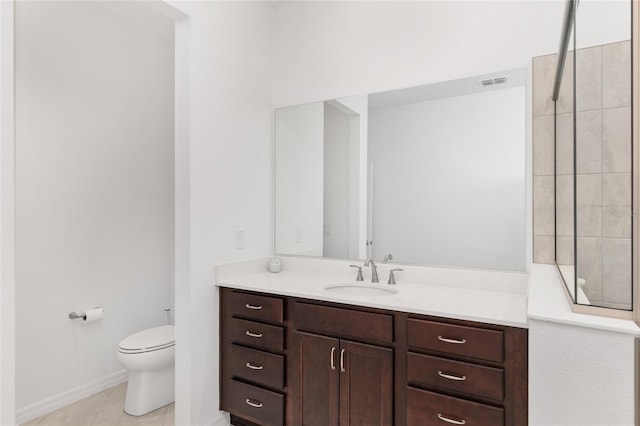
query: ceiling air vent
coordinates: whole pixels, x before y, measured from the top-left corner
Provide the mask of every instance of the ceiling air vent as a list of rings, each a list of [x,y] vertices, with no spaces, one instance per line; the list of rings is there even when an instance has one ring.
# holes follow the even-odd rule
[[[480,79],[480,84],[483,86],[488,86],[500,84],[503,84],[507,82],[507,77],[494,77],[496,78],[492,78],[481,80]]]

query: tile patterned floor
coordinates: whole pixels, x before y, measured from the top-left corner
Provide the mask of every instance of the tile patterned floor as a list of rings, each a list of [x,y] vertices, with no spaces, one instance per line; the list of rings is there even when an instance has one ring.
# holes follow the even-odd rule
[[[123,408],[126,389],[126,382],[121,384],[30,421],[20,426],[121,426],[125,425],[168,426],[174,426],[174,404],[159,409],[140,417],[131,416],[124,413]]]

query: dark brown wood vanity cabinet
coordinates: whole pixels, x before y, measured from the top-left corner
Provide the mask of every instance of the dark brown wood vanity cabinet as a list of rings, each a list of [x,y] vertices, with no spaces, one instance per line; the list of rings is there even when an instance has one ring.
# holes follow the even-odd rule
[[[396,425],[419,426],[437,425],[500,426],[523,426],[527,424],[527,330],[518,328],[416,315],[399,312],[238,291],[221,288],[221,409],[231,412],[232,424],[242,426],[265,425],[343,426],[348,425],[385,426]]]
[[[220,293],[221,297],[221,360],[220,377],[221,393],[220,408],[231,413],[233,425],[285,425],[285,338],[284,311],[285,299],[277,297],[248,293],[223,288]]]
[[[319,305],[297,301],[294,305],[292,326],[296,329],[293,333],[293,346],[288,361],[291,380],[291,393],[293,409],[293,424],[309,426],[366,425],[375,426],[393,426],[393,315],[388,315]]]
[[[410,316],[406,320],[406,339],[407,347],[406,370],[407,377],[406,404],[406,422],[407,426],[438,425],[517,426],[527,424],[527,331],[523,329],[488,325],[461,321],[441,321]]]

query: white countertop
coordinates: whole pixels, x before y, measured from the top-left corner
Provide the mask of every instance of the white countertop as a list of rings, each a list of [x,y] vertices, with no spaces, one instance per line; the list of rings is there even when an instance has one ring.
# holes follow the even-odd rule
[[[532,320],[545,321],[574,326],[590,328],[619,333],[640,335],[640,329],[633,321],[573,312],[565,292],[562,281],[555,265],[532,264],[531,279],[529,294],[528,317]]]
[[[527,276],[523,273],[398,265],[381,264],[378,270],[381,283],[376,285],[385,286],[389,268],[401,266],[406,271],[396,273],[398,294],[379,296],[346,295],[324,290],[326,285],[351,282],[356,283],[354,270],[349,268],[349,262],[334,260],[280,257],[284,268],[281,273],[271,273],[267,271],[268,258],[216,266],[217,286],[295,297],[442,317],[527,328],[527,297],[526,290]],[[365,284],[370,281],[365,267]]]

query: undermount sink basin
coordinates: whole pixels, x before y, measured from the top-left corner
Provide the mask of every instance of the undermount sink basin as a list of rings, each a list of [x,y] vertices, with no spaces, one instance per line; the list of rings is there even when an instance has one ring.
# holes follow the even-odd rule
[[[386,284],[370,284],[348,283],[337,283],[326,286],[325,289],[335,293],[348,295],[367,296],[387,296],[395,294],[399,291],[398,290]]]

